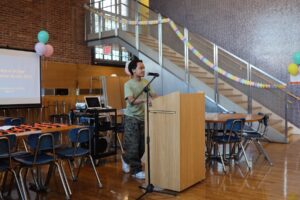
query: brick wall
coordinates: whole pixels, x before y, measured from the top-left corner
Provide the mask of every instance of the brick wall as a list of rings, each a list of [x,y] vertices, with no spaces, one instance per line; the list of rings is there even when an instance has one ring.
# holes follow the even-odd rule
[[[54,54],[47,60],[60,62],[73,63],[90,64],[91,60],[91,51],[84,42],[84,16],[85,10],[82,5],[90,0],[0,0],[0,47],[6,47],[31,50],[34,50],[35,43],[38,42],[37,37],[38,32],[43,29],[47,30],[50,36],[48,43],[54,47]]]

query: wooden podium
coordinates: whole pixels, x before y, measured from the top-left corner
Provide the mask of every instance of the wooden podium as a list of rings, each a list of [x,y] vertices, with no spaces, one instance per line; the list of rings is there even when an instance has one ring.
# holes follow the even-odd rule
[[[150,147],[150,168],[151,182],[154,186],[179,192],[197,183],[205,178],[205,99],[203,93],[183,94],[176,92],[168,95],[159,97],[153,100],[152,105],[149,109],[149,125]],[[146,164],[146,179],[148,176],[147,162]]]

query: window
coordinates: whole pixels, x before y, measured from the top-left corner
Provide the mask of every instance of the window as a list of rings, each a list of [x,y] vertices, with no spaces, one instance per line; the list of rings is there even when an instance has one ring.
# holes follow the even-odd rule
[[[100,0],[102,1],[96,0],[90,0],[92,6],[97,9],[101,9],[105,11],[105,15],[108,16],[119,16],[128,17],[128,9],[129,11],[128,4],[128,0]],[[96,14],[93,14],[92,19],[94,29],[95,33],[97,33],[102,30],[99,29],[101,25],[103,31],[108,31],[116,28],[116,22],[112,20],[108,19],[105,19],[101,20],[101,17]],[[122,26],[123,31],[127,28],[125,24],[120,24],[120,26]]]
[[[108,45],[99,45],[94,47],[93,56],[93,63],[95,64],[99,64],[116,65],[116,66],[120,65],[124,66],[125,62],[127,62],[129,59],[131,55],[130,54],[126,49],[125,47],[122,47],[117,44],[112,44]]]

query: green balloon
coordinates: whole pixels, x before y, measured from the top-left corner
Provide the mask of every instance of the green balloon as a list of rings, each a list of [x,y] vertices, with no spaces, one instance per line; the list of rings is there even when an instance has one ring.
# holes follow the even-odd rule
[[[300,64],[300,52],[295,52],[293,55],[293,59],[294,63],[299,64]]]
[[[47,31],[43,30],[39,32],[38,35],[38,41],[42,43],[46,44],[49,38],[49,35]]]

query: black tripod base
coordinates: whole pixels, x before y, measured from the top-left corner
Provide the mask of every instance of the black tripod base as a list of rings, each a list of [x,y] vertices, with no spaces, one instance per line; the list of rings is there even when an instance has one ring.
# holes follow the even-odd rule
[[[140,186],[138,187],[145,190],[145,191],[142,195],[137,198],[137,200],[139,200],[143,198],[146,194],[155,192],[158,193],[171,195],[176,196],[177,194],[178,193],[173,191],[167,190],[155,190],[155,188],[153,184],[149,184],[145,187],[144,186]]]

